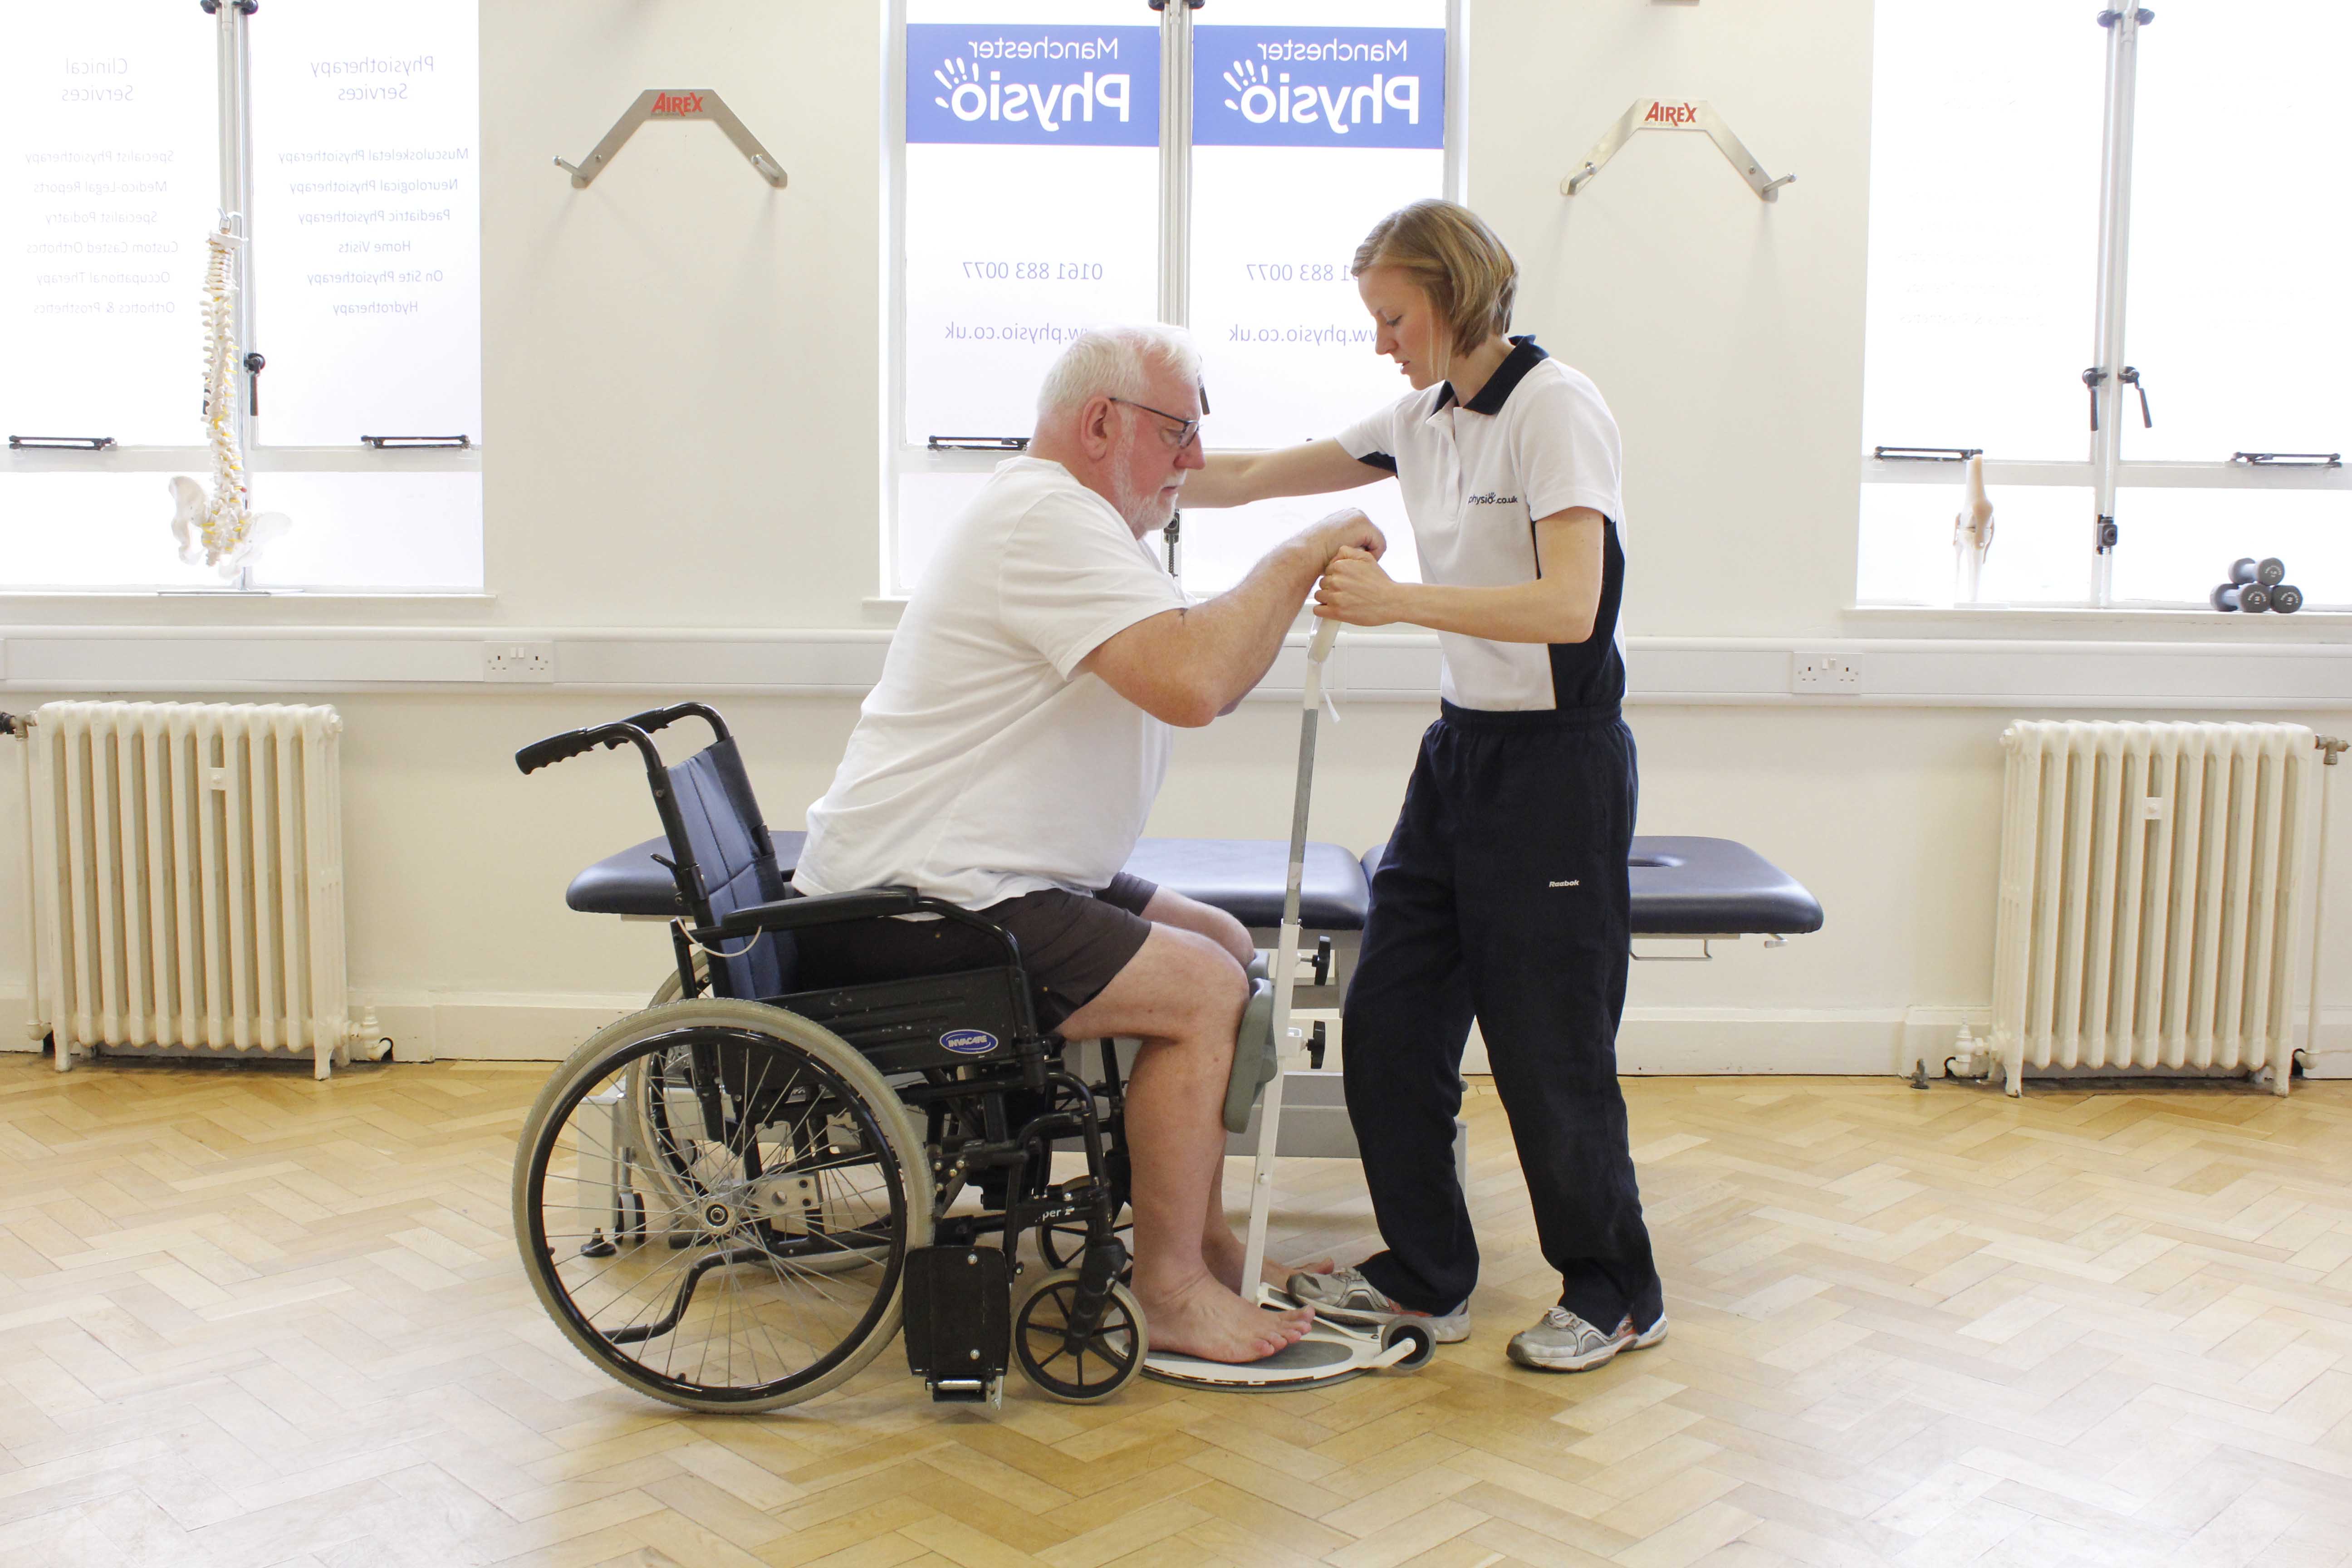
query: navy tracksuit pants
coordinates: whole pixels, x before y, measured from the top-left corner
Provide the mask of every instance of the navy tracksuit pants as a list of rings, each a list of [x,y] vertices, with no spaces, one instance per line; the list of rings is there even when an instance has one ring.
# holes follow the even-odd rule
[[[1468,1299],[1477,1279],[1478,1251],[1451,1156],[1463,1051],[1475,1016],[1516,1141],[1544,1256],[1564,1279],[1560,1304],[1607,1332],[1627,1317],[1644,1330],[1663,1313],[1663,1293],[1640,1204],[1614,1052],[1630,960],[1629,852],[1638,792],[1634,740],[1616,711],[1490,711],[1446,706],[1425,733],[1395,831],[1373,881],[1367,930],[1344,1006],[1342,1048],[1347,1099],[1385,1249],[1361,1265],[1370,1283],[1409,1309],[1444,1313]]]

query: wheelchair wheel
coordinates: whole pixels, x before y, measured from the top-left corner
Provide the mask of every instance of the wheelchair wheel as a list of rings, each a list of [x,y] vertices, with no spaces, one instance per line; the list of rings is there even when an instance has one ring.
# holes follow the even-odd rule
[[[1149,1346],[1147,1327],[1140,1304],[1125,1285],[1113,1282],[1099,1324],[1089,1336],[1074,1333],[1069,1325],[1079,1286],[1079,1271],[1072,1268],[1045,1275],[1019,1308],[1013,1325],[1012,1346],[1015,1361],[1025,1376],[1049,1396],[1066,1403],[1091,1404],[1112,1396],[1140,1373]]]
[[[601,1368],[635,1390],[689,1409],[734,1412],[771,1408],[809,1399],[849,1379],[887,1345],[898,1327],[906,1253],[930,1241],[931,1203],[927,1159],[898,1100],[866,1059],[823,1027],[773,1006],[706,997],[650,1009],[602,1029],[556,1071],[532,1108],[519,1145],[512,1193],[517,1241],[534,1289],[562,1331]],[[643,1202],[644,1218],[606,1238],[603,1230],[623,1191]],[[642,1116],[630,1093],[632,1077],[645,1084],[658,1114]]]
[[[1081,1217],[1039,1226],[1035,1234],[1041,1257],[1051,1269],[1075,1268],[1082,1259],[1089,1236],[1088,1223]],[[1129,1267],[1122,1275],[1122,1281],[1132,1276],[1133,1225],[1131,1215],[1121,1219],[1114,1233],[1128,1247],[1130,1257]]]

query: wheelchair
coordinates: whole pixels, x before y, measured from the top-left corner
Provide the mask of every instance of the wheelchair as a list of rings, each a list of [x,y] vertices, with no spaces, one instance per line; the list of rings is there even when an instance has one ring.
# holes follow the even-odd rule
[[[516,754],[522,773],[600,748],[635,747],[647,773],[682,910],[670,929],[676,968],[653,1005],[599,1031],[571,1055],[539,1094],[520,1134],[511,1191],[517,1242],[534,1290],[562,1332],[596,1365],[638,1393],[699,1412],[751,1412],[793,1405],[839,1386],[870,1363],[902,1329],[908,1365],[940,1402],[995,1402],[1009,1363],[1051,1398],[1086,1404],[1112,1396],[1142,1371],[1150,1339],[1120,1232],[1130,1184],[1118,1056],[1105,1041],[1090,1079],[1070,1071],[1064,1040],[1038,1030],[1016,941],[968,910],[898,887],[806,897],[786,884],[734,741],[716,710],[690,701],[536,742]],[[907,914],[956,921],[988,934],[1002,961],[967,971],[831,987],[802,969],[794,932]],[[653,736],[689,718],[709,727],[712,742],[682,763],[666,764]],[[1045,1268],[1013,1301],[1020,1238],[1033,1232]],[[1082,1155],[1083,1173],[1053,1180],[1056,1146]]]

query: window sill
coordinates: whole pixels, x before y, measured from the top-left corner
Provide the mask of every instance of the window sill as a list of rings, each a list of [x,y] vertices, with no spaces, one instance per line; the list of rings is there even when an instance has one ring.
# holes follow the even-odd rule
[[[1920,605],[1875,604],[1850,605],[1841,613],[1850,626],[1869,635],[2092,637],[2099,639],[2234,643],[2295,643],[2352,641],[2352,608],[2308,608],[2292,615],[2238,615],[2187,606],[1979,605]]]

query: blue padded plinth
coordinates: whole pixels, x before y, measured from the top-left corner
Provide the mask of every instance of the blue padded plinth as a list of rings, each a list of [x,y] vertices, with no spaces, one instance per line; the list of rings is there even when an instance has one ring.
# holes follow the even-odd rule
[[[1809,933],[1822,929],[1822,908],[1807,889],[1745,845],[1721,838],[1672,836],[1634,837],[1629,858],[1633,933],[1643,936],[1676,936]],[[1362,862],[1368,879],[1378,871],[1386,843],[1367,850]]]
[[[1651,936],[1754,933],[1798,934],[1819,931],[1824,921],[1820,904],[1802,885],[1743,845],[1718,837],[1636,837],[1630,859],[1634,932]],[[1126,868],[1139,876],[1223,910],[1255,929],[1279,923],[1288,846],[1278,840],[1146,839],[1139,842]],[[679,913],[669,872],[652,858],[667,846],[656,837],[599,862],[576,876],[566,896],[571,908],[583,912],[667,917]],[[1343,932],[1361,930],[1369,906],[1369,875],[1377,868],[1384,844],[1358,858],[1339,845],[1311,844],[1307,850],[1301,922],[1309,931]],[[806,837],[798,831],[772,833],[779,865],[787,874]]]

